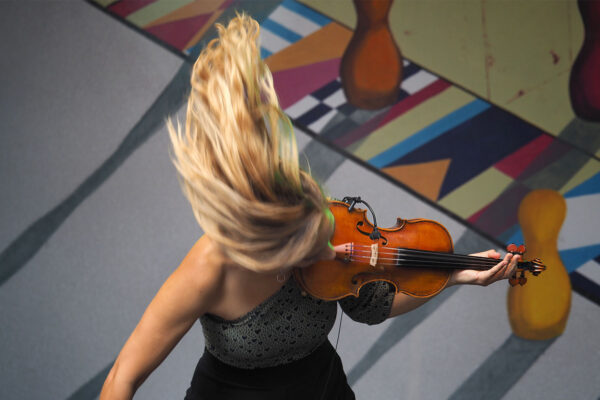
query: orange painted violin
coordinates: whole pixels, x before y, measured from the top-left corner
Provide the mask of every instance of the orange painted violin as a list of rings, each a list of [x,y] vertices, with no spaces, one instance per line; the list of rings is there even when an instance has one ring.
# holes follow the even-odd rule
[[[425,219],[416,219],[406,220],[398,218],[396,225],[390,228],[378,228],[376,218],[370,206],[358,197],[347,197],[340,201],[330,201],[330,208],[335,220],[335,228],[331,241],[336,252],[336,259],[320,261],[306,268],[294,268],[294,276],[305,291],[318,298],[326,300],[337,300],[351,295],[357,297],[362,286],[370,282],[385,281],[394,285],[397,293],[401,292],[414,297],[430,297],[441,291],[446,285],[454,269],[460,268],[465,269],[488,270],[497,264],[500,260],[489,258],[453,254],[453,243],[449,233],[444,226],[437,222]],[[520,261],[517,266],[518,278],[516,274],[508,281],[513,285],[527,283],[524,274],[527,270],[537,277],[546,268],[538,258],[528,261]],[[357,203],[365,203],[373,216],[373,224],[367,218],[367,210],[354,208]],[[507,251],[517,254],[525,253],[525,246],[510,245]]]

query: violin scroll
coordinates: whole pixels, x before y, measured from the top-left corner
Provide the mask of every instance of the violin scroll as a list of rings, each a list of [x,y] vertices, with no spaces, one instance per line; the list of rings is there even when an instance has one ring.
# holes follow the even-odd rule
[[[525,270],[531,273],[535,276],[537,276],[546,269],[546,267],[539,258],[535,258],[532,260],[519,262],[516,269],[515,274],[509,279],[509,283],[512,287],[518,284],[522,286],[527,282],[527,278],[525,276]],[[511,244],[507,247],[507,251],[513,254],[523,255],[526,251],[525,245],[516,246],[515,244]],[[517,278],[517,273],[521,273]]]

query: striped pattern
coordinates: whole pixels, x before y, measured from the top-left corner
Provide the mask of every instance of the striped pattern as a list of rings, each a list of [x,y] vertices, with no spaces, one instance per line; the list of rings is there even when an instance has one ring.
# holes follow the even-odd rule
[[[377,116],[381,111],[372,112],[359,109],[347,102],[340,80],[337,78],[316,91],[307,95],[285,110],[288,115],[298,124],[306,127],[315,133],[322,134],[329,139],[334,139],[339,144],[346,136],[333,136],[328,133],[328,128],[342,124],[346,128],[352,127],[357,128]],[[441,82],[435,75],[419,68],[414,64],[404,61],[404,80],[401,85],[397,102],[392,108],[393,111],[413,96],[425,91],[436,83]],[[348,129],[344,134],[352,133]],[[359,138],[354,137],[354,141]],[[361,137],[365,136],[364,132]]]
[[[278,52],[292,44],[313,33],[329,23],[331,20],[315,12],[303,5],[293,0],[284,0],[261,24],[260,42],[261,44],[261,56],[266,59],[271,55]]]
[[[316,31],[332,21],[328,18],[293,0],[283,0],[262,22],[253,11],[253,7],[263,7],[259,4],[252,4],[253,0],[243,0],[236,2],[232,0],[147,0],[133,1],[123,0],[107,4],[99,0],[94,0],[99,4],[107,7],[108,11],[146,31],[160,41],[172,46],[186,55],[192,56],[198,53],[202,46],[201,40],[215,22],[225,23],[229,17],[233,16],[233,8],[224,13],[227,8],[235,4],[237,10],[246,10],[251,14],[258,18],[261,25],[260,41],[261,45],[261,57],[267,58]]]
[[[404,141],[384,151],[375,157],[369,159],[369,163],[379,168],[386,166],[398,159],[445,133],[449,130],[478,115],[490,107],[488,103],[480,100],[476,100],[463,107],[430,125],[426,128],[416,133]]]
[[[372,111],[359,110],[347,103],[339,77],[302,98],[286,109],[286,113],[299,125],[308,129],[337,145],[353,152],[373,166],[382,169],[397,165],[421,164],[454,157],[461,159],[467,154],[483,152],[486,158],[478,162],[469,161],[457,170],[456,163],[451,161],[448,169],[443,172],[445,181],[440,189],[416,183],[412,187],[429,199],[433,192],[439,194],[438,205],[507,243],[522,243],[523,239],[516,220],[516,211],[522,199],[532,188],[519,182],[560,159],[562,152],[550,159],[547,155],[556,150],[556,140],[483,100],[475,98],[467,102],[457,101],[443,114],[430,120],[423,128],[405,133],[392,143],[377,147],[380,142],[370,140],[410,109],[431,102],[449,87],[448,83],[410,62],[404,60],[405,74],[397,103],[384,110]],[[600,244],[593,230],[600,222],[588,215],[600,202],[594,195],[568,200],[570,212],[564,227],[559,249],[569,271],[574,271],[582,265],[600,255]],[[600,167],[590,161],[586,166],[587,175],[580,171],[579,186],[573,187],[574,176],[566,182],[572,187],[569,197],[600,190],[600,174],[589,176]],[[452,150],[452,136],[458,128],[464,130],[465,144],[443,156],[434,156],[435,152]],[[477,143],[493,137],[499,138],[488,151],[484,153]],[[369,140],[377,149],[374,155],[365,158],[363,148]],[[397,176],[399,170],[391,175],[405,184],[411,180]],[[418,119],[432,118],[433,113],[420,113]],[[472,141],[479,151],[473,152],[465,141]],[[586,231],[583,235],[568,234],[578,229]],[[421,159],[419,154],[428,155],[433,158]],[[470,136],[476,132],[481,132],[481,136]],[[499,157],[497,161],[489,157]],[[600,290],[595,294],[600,298]]]
[[[520,201],[533,187],[554,187],[567,195],[570,210],[559,244],[559,250],[570,272],[600,256],[600,243],[594,234],[595,218],[585,218],[598,202],[600,163],[588,156],[582,156],[549,136],[533,131],[528,124],[498,110],[487,102],[476,98],[466,101],[450,95],[451,84],[409,61],[404,60],[404,74],[397,103],[383,110],[372,111],[358,110],[346,101],[339,78],[332,77],[323,85],[315,86],[314,75],[320,75],[322,79],[339,64],[334,59],[326,61],[327,67],[305,66],[307,83],[295,82],[290,86],[275,85],[282,99],[295,99],[286,106],[286,111],[296,124],[308,129],[334,144],[352,152],[376,168],[386,169],[387,173],[466,221],[502,241],[519,243],[523,239],[516,220],[516,211]],[[186,54],[193,55],[201,48],[203,35],[208,32],[210,25],[231,15],[232,1],[214,0],[143,0],[134,2],[122,1],[101,3],[111,12],[124,18]],[[261,56],[267,58],[303,41],[307,37],[321,32],[332,20],[294,0],[283,0],[261,19]],[[494,127],[502,126],[515,134],[527,131],[532,139],[526,143],[499,140],[494,146],[504,156],[492,166],[484,160],[470,158],[468,163],[458,164],[469,152],[456,130],[476,132],[487,136],[501,138],[502,132],[491,134],[485,126],[493,121]],[[444,169],[436,172],[436,180],[424,184],[407,177],[425,166]],[[243,0],[235,3],[237,7],[252,7],[258,4]],[[405,123],[406,118],[427,122],[418,127]],[[276,77],[280,79],[290,79],[290,75],[281,70]],[[567,129],[563,136],[571,140],[577,136]],[[458,148],[431,158],[440,150],[453,149],[453,142]],[[491,180],[493,189],[480,193]],[[569,235],[574,229],[583,230],[584,234]],[[295,69],[296,76],[304,77],[300,69]],[[443,99],[451,103],[433,105]]]

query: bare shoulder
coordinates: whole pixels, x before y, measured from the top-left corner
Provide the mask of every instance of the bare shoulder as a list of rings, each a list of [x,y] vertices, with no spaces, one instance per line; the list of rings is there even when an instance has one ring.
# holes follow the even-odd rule
[[[224,274],[223,259],[219,251],[217,246],[211,239],[204,235],[193,246],[183,260],[175,272],[179,278],[203,292],[209,294],[213,293],[221,288],[223,282]]]

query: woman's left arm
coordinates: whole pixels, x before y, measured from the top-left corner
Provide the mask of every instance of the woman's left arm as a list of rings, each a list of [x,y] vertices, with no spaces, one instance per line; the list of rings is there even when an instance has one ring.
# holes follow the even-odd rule
[[[499,280],[506,279],[513,275],[516,269],[517,263],[521,258],[521,256],[507,253],[504,258],[492,268],[486,271],[459,269],[454,270],[445,288],[459,284],[468,284],[486,286]],[[390,318],[410,311],[417,308],[433,297],[423,298],[417,298],[401,293],[397,293],[394,298],[390,315]],[[475,256],[500,259],[500,254],[494,250],[489,250],[484,252],[473,254]]]

